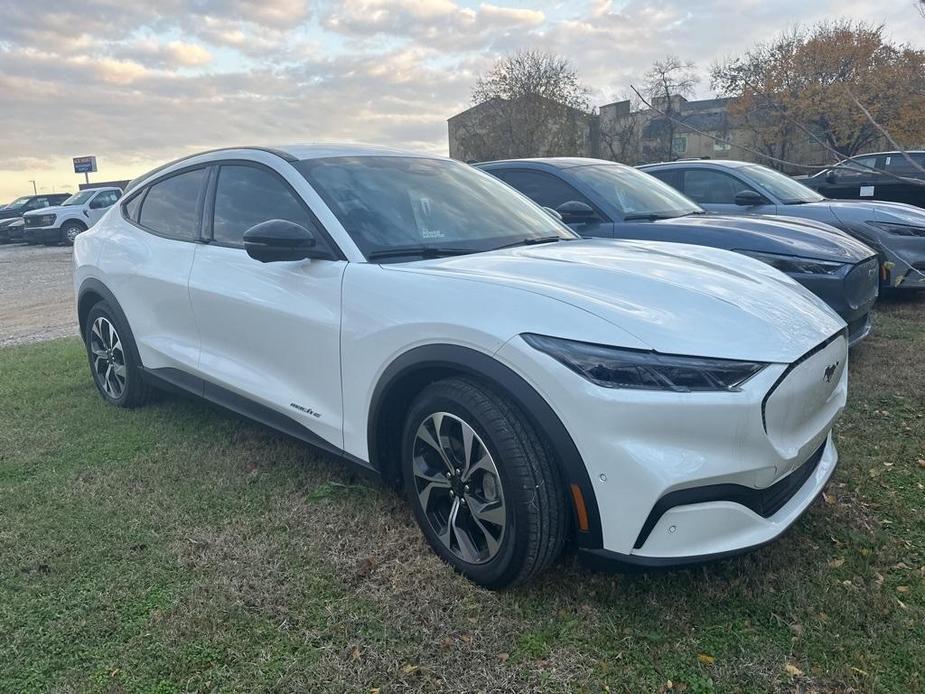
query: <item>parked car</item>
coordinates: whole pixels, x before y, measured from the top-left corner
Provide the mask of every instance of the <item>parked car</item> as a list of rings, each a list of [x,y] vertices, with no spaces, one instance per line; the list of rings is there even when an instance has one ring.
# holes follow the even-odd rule
[[[715,248],[642,241],[584,240],[496,178],[453,160],[370,147],[298,144],[280,149],[241,148],[213,151],[173,162],[130,184],[123,200],[74,243],[78,316],[93,379],[103,400],[121,408],[142,405],[154,384],[186,390],[320,447],[403,486],[423,533],[436,553],[475,582],[492,588],[527,580],[555,560],[568,537],[587,555],[648,565],[680,564],[727,556],[771,541],[793,523],[821,491],[837,465],[831,427],[846,403],[848,346],[844,321],[816,296],[766,263]]]
[[[771,217],[749,218],[707,215],[698,205],[659,180],[630,167],[604,160],[577,158],[549,158],[482,163],[477,166],[501,179],[544,207],[555,209],[572,229],[586,237],[637,239],[702,245],[736,251],[765,262],[786,273],[822,298],[849,324],[849,342],[854,345],[868,335],[871,329],[870,311],[878,296],[878,266],[876,253],[868,247],[834,228],[821,224],[816,227]]]
[[[811,176],[801,176],[795,177],[803,184],[828,198],[873,200],[905,203],[925,208],[925,151],[899,152],[894,151],[861,155],[847,159],[834,166],[823,170]]]
[[[6,243],[11,241],[10,235],[10,225],[13,220],[21,217],[27,212],[52,205],[56,205],[69,197],[67,193],[61,194],[53,193],[51,194],[29,195],[18,198],[0,210],[0,243]]]
[[[640,168],[668,183],[710,211],[725,214],[774,214],[822,221],[845,231],[877,251],[880,259],[881,287],[904,290],[925,289],[925,211],[914,206],[898,203],[871,201],[842,201],[825,198],[796,180],[763,166],[739,161],[708,160],[645,165]]]
[[[27,242],[55,245],[63,241],[72,245],[77,235],[85,231],[98,221],[109,207],[113,205],[122,195],[122,190],[115,187],[102,187],[80,191],[66,199],[59,205],[36,210],[22,215],[25,222],[24,236]]]

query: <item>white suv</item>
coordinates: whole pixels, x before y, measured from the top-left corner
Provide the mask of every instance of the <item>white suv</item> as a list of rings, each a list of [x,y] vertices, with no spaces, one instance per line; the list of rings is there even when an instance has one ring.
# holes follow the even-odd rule
[[[94,380],[103,398],[116,406],[137,407],[157,384],[184,389],[322,448],[402,486],[430,546],[453,567],[483,586],[498,587],[528,579],[555,560],[567,539],[588,555],[647,565],[681,564],[739,552],[775,539],[806,509],[832,475],[837,457],[830,431],[847,398],[846,323],[810,292],[765,263],[723,250],[665,243],[582,240],[532,202],[490,175],[451,160],[367,147],[300,145],[274,149],[245,148],[214,151],[177,161],[132,182],[123,201],[74,244],[79,319]]]
[[[122,195],[122,189],[115,187],[101,187],[79,191],[65,200],[59,205],[40,209],[24,214],[24,239],[31,243],[43,243],[47,245],[55,245],[63,241],[71,246],[78,235],[94,225],[112,205],[116,203]]]

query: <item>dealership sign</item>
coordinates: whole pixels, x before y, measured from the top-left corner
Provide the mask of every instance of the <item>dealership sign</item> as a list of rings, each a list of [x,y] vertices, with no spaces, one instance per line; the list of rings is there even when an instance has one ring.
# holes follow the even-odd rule
[[[85,173],[97,172],[97,162],[95,156],[85,156],[83,157],[74,157],[73,159],[74,173]]]

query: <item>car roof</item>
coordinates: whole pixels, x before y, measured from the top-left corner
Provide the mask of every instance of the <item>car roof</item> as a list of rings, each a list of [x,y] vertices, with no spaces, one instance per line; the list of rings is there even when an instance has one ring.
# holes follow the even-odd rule
[[[743,167],[757,165],[755,162],[737,160],[711,159],[704,160],[686,160],[639,165],[639,169],[661,168],[665,168],[681,166],[688,167],[705,167],[714,166],[729,168],[741,168]]]
[[[859,153],[849,158],[854,159],[861,157],[872,156],[878,156],[882,155],[887,156],[901,156],[904,154],[925,154],[925,150],[906,150],[905,152],[897,150],[891,151],[875,152]]]
[[[293,144],[275,146],[268,149],[286,153],[297,160],[347,156],[391,156],[433,158],[446,158],[441,156],[408,151],[390,147],[357,143],[297,143]]]
[[[603,164],[625,166],[616,162],[608,160],[592,158],[572,157],[548,157],[544,158],[527,158],[509,159],[479,162],[473,164],[479,167],[519,165],[527,164],[530,165],[539,165],[544,167],[564,169],[590,165],[598,165]]]
[[[274,155],[290,163],[302,160],[336,157],[385,156],[394,156],[439,159],[447,159],[438,155],[407,151],[388,147],[356,143],[294,143],[294,144],[270,146],[232,146],[197,152],[165,163],[131,180],[125,188],[126,194],[138,188],[141,184],[154,178],[159,174],[181,163],[188,162],[192,164],[207,164],[221,159],[224,153],[233,157],[235,153],[250,152],[261,152]]]

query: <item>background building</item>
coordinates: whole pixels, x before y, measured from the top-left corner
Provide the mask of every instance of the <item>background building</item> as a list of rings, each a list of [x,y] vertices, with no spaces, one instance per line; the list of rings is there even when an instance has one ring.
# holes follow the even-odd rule
[[[764,144],[756,135],[756,123],[762,121],[759,113],[740,113],[734,98],[718,98],[690,101],[679,95],[652,100],[653,107],[633,108],[632,101],[624,100],[604,105],[589,113],[536,97],[511,101],[496,99],[476,105],[448,119],[449,154],[462,162],[521,157],[574,156],[598,157],[632,165],[684,158],[719,158],[761,162],[793,174],[807,172],[807,166],[822,166],[832,161],[832,157],[811,135],[802,132],[790,133],[785,148],[780,143]],[[753,150],[792,162],[794,166],[781,165],[748,150]],[[877,151],[886,145],[878,139],[863,151]]]

